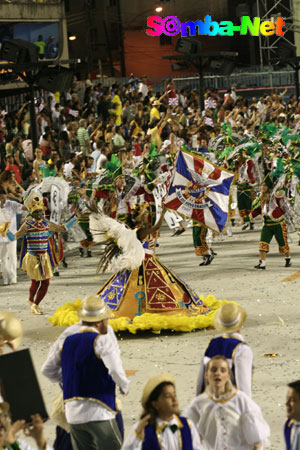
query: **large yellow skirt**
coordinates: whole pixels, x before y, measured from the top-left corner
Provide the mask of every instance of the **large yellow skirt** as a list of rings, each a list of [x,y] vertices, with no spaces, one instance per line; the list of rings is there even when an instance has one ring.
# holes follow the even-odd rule
[[[140,268],[132,271],[125,270],[110,277],[98,293],[99,297],[104,300],[108,307],[113,310],[112,318],[109,323],[115,331],[128,331],[135,334],[138,330],[150,330],[155,333],[161,330],[170,330],[186,332],[198,329],[212,327],[214,322],[214,316],[225,300],[217,300],[212,294],[206,297],[198,296],[185,282],[166,266],[154,255],[146,255]],[[82,306],[81,300],[77,299],[74,303],[69,302],[60,307],[50,319],[54,326],[69,326],[79,321],[77,312]]]
[[[53,277],[52,267],[48,253],[46,253],[40,257],[27,253],[24,257],[22,262],[21,269],[26,272],[29,277],[34,280],[39,281],[45,280]]]

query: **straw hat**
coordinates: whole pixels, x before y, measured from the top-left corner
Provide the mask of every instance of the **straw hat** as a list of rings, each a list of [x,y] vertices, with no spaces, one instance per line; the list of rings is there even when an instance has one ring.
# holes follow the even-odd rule
[[[247,316],[246,310],[239,305],[234,303],[225,303],[217,312],[214,319],[214,324],[215,328],[219,331],[230,333],[240,330],[246,320]]]
[[[101,299],[95,294],[87,297],[83,300],[82,305],[82,309],[78,313],[78,317],[82,320],[88,322],[99,322],[103,320],[111,318],[112,311],[106,306],[105,302]]]
[[[153,102],[153,106],[159,106],[162,104],[158,101],[160,100],[156,100]]]
[[[0,311],[0,344],[3,344],[4,341],[8,341],[14,345],[15,349],[20,345],[22,338],[23,333],[22,328],[22,324],[16,316],[9,312],[4,311]]]
[[[167,382],[173,384],[175,387],[175,380],[172,375],[165,373],[166,374],[161,374],[150,378],[145,385],[143,390],[141,402],[143,407],[146,408],[146,405],[153,391],[162,383]]]

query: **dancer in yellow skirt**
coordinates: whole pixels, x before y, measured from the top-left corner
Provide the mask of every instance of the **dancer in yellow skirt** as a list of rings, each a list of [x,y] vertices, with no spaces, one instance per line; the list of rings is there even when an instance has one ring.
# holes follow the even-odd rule
[[[28,198],[24,202],[32,217],[27,218],[16,234],[8,232],[7,235],[10,240],[18,239],[24,236],[23,248],[21,254],[21,269],[25,271],[31,280],[31,285],[29,291],[29,298],[28,302],[32,313],[36,315],[43,314],[39,307],[40,303],[47,293],[51,277],[53,277],[52,267],[54,267],[54,262],[50,259],[52,256],[49,247],[49,239],[53,232],[61,232],[65,231],[69,228],[76,222],[76,218],[72,217],[65,225],[57,225],[43,220],[44,206],[42,197],[36,192],[32,191]]]

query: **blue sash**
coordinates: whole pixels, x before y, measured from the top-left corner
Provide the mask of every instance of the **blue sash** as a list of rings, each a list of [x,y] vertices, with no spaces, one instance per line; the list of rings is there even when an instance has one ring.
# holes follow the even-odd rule
[[[291,450],[291,432],[293,428],[294,419],[287,419],[284,426],[284,439],[285,437],[286,450]]]

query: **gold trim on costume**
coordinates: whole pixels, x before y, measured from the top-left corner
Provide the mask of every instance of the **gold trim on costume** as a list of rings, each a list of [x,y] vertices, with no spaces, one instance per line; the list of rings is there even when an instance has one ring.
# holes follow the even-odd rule
[[[86,327],[82,329],[78,332],[80,333],[91,332],[98,334],[100,334],[99,331],[92,327],[85,326]]]
[[[241,345],[242,345],[243,342],[241,342],[237,344],[232,353],[232,361],[234,359],[236,352],[237,348]]]
[[[274,223],[264,223],[264,226],[275,226],[283,223],[285,221],[283,220],[279,220],[277,223],[277,221],[272,219],[273,222],[276,222]]]
[[[175,417],[175,418],[177,422],[178,428],[177,438],[178,437],[179,450],[183,450],[182,438],[181,434],[181,430],[183,427],[183,425],[180,419],[176,414]],[[161,437],[161,433],[164,428],[168,425],[164,421],[160,426],[156,425],[156,428],[155,428],[158,441],[158,442],[160,449],[162,448]],[[188,419],[187,419],[189,427],[190,427],[190,423],[189,423]]]
[[[238,389],[234,388],[234,391],[232,395],[227,397],[228,398],[218,400],[216,399],[211,395],[209,391],[206,391],[206,393],[210,399],[216,403],[225,403],[232,399],[237,394],[237,390]]]
[[[172,282],[173,273],[170,278],[168,272],[164,266],[160,261],[158,257],[154,257],[150,254],[143,262],[144,281],[145,285],[146,304],[146,310],[149,311],[173,311],[177,310],[181,308],[179,304],[183,298],[183,292],[181,292],[178,286],[174,284],[170,285],[170,281]],[[157,287],[148,287],[153,278],[157,277],[164,285]],[[151,306],[153,299],[158,298],[159,295],[161,295],[161,306],[153,308]],[[151,263],[155,268],[151,273],[149,279],[146,278],[145,273]],[[168,301],[172,302],[176,306],[173,308],[166,308],[164,305],[164,301]],[[167,288],[171,293],[166,292]],[[157,301],[155,304],[157,305]]]
[[[202,256],[207,255],[207,254],[209,250],[209,248],[207,244],[204,244],[200,246],[196,246],[195,249],[195,255],[198,256]]]
[[[116,431],[113,426],[112,420],[109,420],[109,422],[114,434],[117,439],[118,442],[121,447],[122,445],[122,441],[121,441],[119,436],[117,432],[116,434]]]
[[[269,250],[269,243],[268,243],[261,241],[260,240],[259,246],[259,250],[262,251],[267,252],[268,254]]]

